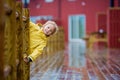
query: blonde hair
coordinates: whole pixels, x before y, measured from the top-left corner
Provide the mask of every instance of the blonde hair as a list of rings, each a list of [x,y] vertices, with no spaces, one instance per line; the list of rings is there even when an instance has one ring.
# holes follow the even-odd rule
[[[43,23],[43,27],[47,25],[47,24],[51,24],[54,25],[55,29],[55,32],[52,34],[56,34],[58,31],[59,30],[57,24],[53,21],[47,21],[44,25]]]

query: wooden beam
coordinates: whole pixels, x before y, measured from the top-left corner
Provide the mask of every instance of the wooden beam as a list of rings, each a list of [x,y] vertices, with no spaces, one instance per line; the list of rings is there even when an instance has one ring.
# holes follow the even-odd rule
[[[1,8],[0,17],[0,46],[1,44],[0,49],[0,57],[1,55],[0,62],[0,79],[3,80],[4,80],[3,68],[4,62],[3,64],[4,60],[3,62],[4,58],[3,56],[4,54],[4,32],[5,24],[4,26],[5,21],[5,17],[4,8],[4,4],[3,0],[0,0],[0,10]]]
[[[28,55],[30,53],[29,49],[30,51],[29,46],[30,46],[29,43],[29,38],[30,40],[29,35],[29,9],[25,8],[23,8],[22,16],[25,16],[26,17],[26,21],[23,22],[23,55],[26,54]],[[28,63],[27,65],[24,61],[23,66],[24,72],[23,73],[24,75],[24,79],[22,80],[29,80],[30,78],[30,64]]]
[[[23,53],[22,55],[23,51],[23,28],[22,23],[23,25],[22,18],[22,3],[20,2],[16,2],[16,29],[17,27],[16,32],[16,48],[17,52],[16,50],[17,54],[16,56],[17,56],[16,62],[17,60],[17,65],[16,63],[17,67],[17,80],[24,80],[24,76],[23,78],[24,74],[23,75],[24,70],[23,66],[25,66],[21,63],[24,63],[23,58]]]
[[[4,39],[5,43],[4,41],[5,47],[5,53],[3,54],[5,54],[4,58],[5,57],[4,59],[5,63],[4,61],[5,65],[4,71],[5,75],[5,79],[8,80],[16,80],[16,48],[15,50],[16,47],[15,42],[16,40],[15,35],[16,31],[16,27],[15,12],[15,0],[6,0],[6,2],[4,6],[5,6],[6,19],[5,24],[5,41]]]

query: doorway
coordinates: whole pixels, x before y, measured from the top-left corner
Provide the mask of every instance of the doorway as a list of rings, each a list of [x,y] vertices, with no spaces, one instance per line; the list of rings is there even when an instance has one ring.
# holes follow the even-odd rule
[[[85,18],[86,19],[85,15],[70,15],[68,19],[70,19],[68,21],[69,31],[68,32],[69,36],[69,40],[70,42],[73,41],[78,41],[82,38],[85,37],[86,31],[86,25],[84,24],[86,24],[85,20],[86,22]]]

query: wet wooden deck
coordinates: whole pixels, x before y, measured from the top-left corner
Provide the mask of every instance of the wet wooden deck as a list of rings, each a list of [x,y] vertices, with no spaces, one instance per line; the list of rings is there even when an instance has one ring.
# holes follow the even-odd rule
[[[47,62],[46,65],[46,66],[39,67],[38,65],[37,72],[35,72],[35,69],[31,68],[31,80],[120,80],[120,50],[114,49],[116,50],[106,49],[102,49],[94,50],[89,50],[81,51],[83,50],[83,46],[78,46],[78,44],[77,43],[78,48],[74,47],[77,45],[73,44],[75,45],[72,45],[72,48],[68,47],[69,48],[62,52],[64,52],[65,59],[64,60],[64,64],[62,65],[58,68],[53,69],[55,65],[59,62],[60,59],[58,55],[52,58],[54,58],[54,62],[52,64],[50,63],[48,64],[51,64],[48,69],[46,71],[45,68],[47,66]],[[39,68],[43,68],[43,71],[39,70]],[[42,62],[44,62],[43,60]],[[71,50],[72,49],[74,50]]]

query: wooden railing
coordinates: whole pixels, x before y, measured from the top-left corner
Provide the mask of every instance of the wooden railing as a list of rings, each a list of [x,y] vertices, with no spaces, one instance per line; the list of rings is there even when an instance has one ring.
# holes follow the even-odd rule
[[[4,62],[4,56],[3,58],[4,54],[4,46],[3,48],[4,44],[4,39],[5,27],[4,28],[5,24],[4,26],[5,20],[5,14],[4,5],[2,4],[4,4],[3,0],[1,0],[0,3],[0,10],[1,8],[0,15],[0,57],[1,55],[0,62],[0,79],[3,80],[4,80],[4,75],[3,70],[4,64],[3,60]]]
[[[4,5],[6,11],[5,20],[5,26],[4,41],[4,47],[3,45],[4,49],[4,66],[5,80],[16,80],[17,76],[16,78],[16,24],[15,9],[15,3],[14,1],[6,0],[5,4]]]
[[[37,77],[36,76],[40,78],[47,72],[49,73],[50,71],[51,73],[54,72],[52,73],[56,72],[62,67],[64,58],[64,31],[62,27],[59,27],[59,31],[54,35],[50,37],[49,37],[47,46],[44,51],[42,55],[37,59],[37,61],[32,64],[31,65],[31,74],[30,72],[31,78]],[[40,74],[39,76],[37,75]]]
[[[108,42],[107,39],[107,34],[105,33],[93,32],[95,33],[91,33],[87,38],[85,38],[87,44],[87,48],[93,50],[95,49],[106,48],[108,47],[107,42]]]
[[[64,59],[64,31],[62,27],[61,26],[58,32],[58,33],[52,36],[48,39],[48,43],[46,48],[44,50],[43,54],[34,62],[30,64],[26,64],[23,60],[23,58],[24,54],[28,54],[29,52],[29,17],[30,19],[29,13],[29,9],[25,8],[22,7],[22,3],[21,2],[17,2],[14,0],[9,0],[3,1],[5,0],[0,0],[0,6],[1,10],[0,15],[0,44],[1,42],[0,51],[0,57],[1,55],[0,62],[0,79],[3,80],[30,80],[30,76],[34,75],[34,72],[40,72],[44,73],[45,71],[52,70],[58,70],[62,65],[62,63]],[[26,18],[25,22],[24,20],[23,22],[22,18],[24,15]]]

